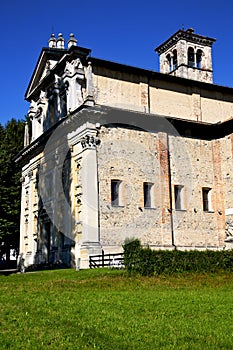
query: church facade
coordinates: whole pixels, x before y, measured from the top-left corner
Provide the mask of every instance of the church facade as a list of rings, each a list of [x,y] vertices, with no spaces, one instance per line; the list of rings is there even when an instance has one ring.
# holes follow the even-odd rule
[[[91,50],[79,47],[72,33],[66,47],[63,36],[50,36],[48,49],[43,47],[24,98],[30,103],[29,116],[33,127],[30,141],[26,129],[24,149],[18,154],[16,161],[22,164],[22,190],[20,252],[25,260],[26,266],[43,263],[53,263],[61,261],[70,266],[86,269],[89,265],[89,257],[96,254],[121,252],[125,238],[139,238],[143,244],[155,249],[231,249],[233,222],[233,170],[232,166],[233,146],[233,89],[213,84],[212,47],[215,39],[195,34],[192,29],[178,31],[156,49],[160,60],[160,72],[151,71],[91,57]]]

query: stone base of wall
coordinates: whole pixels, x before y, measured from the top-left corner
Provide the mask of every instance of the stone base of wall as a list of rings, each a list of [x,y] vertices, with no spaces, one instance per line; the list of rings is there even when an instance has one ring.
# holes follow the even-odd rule
[[[76,260],[78,263],[78,269],[85,269],[89,268],[89,257],[93,255],[101,255],[102,253],[102,246],[97,242],[85,242],[87,243],[83,243],[80,248],[80,256],[76,258]]]

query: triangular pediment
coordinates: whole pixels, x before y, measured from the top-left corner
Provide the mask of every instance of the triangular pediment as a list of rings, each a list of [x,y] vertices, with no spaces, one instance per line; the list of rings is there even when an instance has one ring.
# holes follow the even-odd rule
[[[25,98],[26,100],[30,99],[31,94],[35,91],[42,81],[48,74],[50,70],[54,67],[64,54],[64,50],[54,49],[50,49],[44,48],[42,50],[31,78],[29,85],[25,94]]]

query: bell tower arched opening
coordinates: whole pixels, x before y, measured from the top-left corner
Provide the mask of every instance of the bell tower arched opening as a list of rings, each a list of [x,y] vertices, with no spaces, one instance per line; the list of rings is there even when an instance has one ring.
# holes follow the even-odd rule
[[[216,39],[195,34],[193,29],[190,28],[186,30],[180,30],[178,31],[162,44],[154,50],[159,54],[160,66],[160,72],[188,79],[197,80],[209,83],[213,83],[212,56],[212,46]]]

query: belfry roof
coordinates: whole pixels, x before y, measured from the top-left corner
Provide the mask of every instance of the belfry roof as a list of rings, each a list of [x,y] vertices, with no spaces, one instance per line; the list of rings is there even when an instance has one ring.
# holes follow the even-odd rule
[[[195,34],[193,29],[191,28],[190,28],[186,30],[179,30],[171,36],[164,42],[162,44],[155,48],[155,51],[159,54],[163,53],[175,44],[180,40],[186,40],[186,41],[207,46],[212,46],[212,45],[216,40],[216,39],[204,36],[197,34]]]

